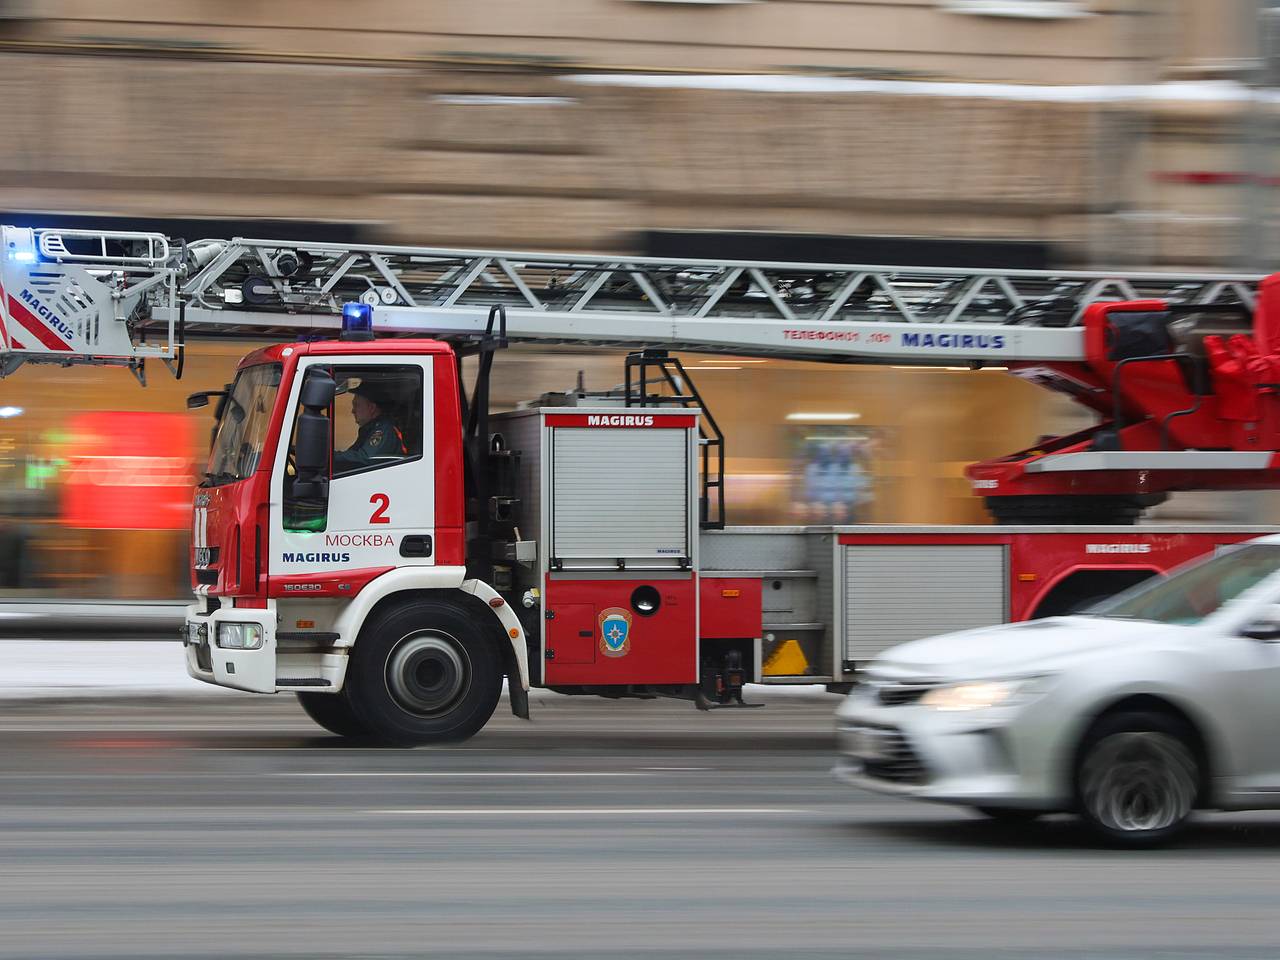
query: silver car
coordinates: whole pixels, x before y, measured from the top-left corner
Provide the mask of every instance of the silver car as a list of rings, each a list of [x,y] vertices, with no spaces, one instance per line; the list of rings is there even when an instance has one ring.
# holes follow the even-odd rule
[[[871,791],[972,807],[991,817],[1017,821],[1050,812],[1077,812],[1108,840],[1130,844],[1156,843],[1173,835],[1196,809],[1236,810],[1280,807],[1280,535],[1256,540],[1127,591],[1086,614],[972,630],[898,645],[883,652],[836,713],[840,760],[836,773],[843,781]]]

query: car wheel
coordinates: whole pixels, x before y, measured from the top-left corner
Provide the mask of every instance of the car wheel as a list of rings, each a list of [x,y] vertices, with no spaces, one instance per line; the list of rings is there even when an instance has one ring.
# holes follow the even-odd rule
[[[368,737],[370,732],[356,717],[344,693],[335,693],[297,692],[296,696],[300,704],[309,717],[326,730],[341,737],[356,738]]]
[[[1192,813],[1201,787],[1202,769],[1195,753],[1191,731],[1179,720],[1159,713],[1130,713],[1102,717],[1086,735],[1077,771],[1077,799],[1081,815],[1092,829],[1110,843],[1133,846],[1150,845],[1165,841],[1184,827]]]
[[[986,806],[975,806],[973,809],[982,816],[1000,823],[1012,825],[1032,822],[1043,815],[1043,811],[1030,809]]]
[[[500,696],[503,672],[501,655],[497,645],[476,620],[475,614],[456,602],[430,599],[395,606],[373,617],[364,627],[353,649],[346,689],[355,717],[375,737],[400,746],[463,740],[478,732],[494,713]]]

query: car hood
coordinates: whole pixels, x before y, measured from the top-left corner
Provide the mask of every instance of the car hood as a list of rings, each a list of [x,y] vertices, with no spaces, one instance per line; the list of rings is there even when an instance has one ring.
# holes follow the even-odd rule
[[[868,674],[879,679],[975,679],[1055,671],[1083,657],[1139,644],[1160,643],[1173,630],[1184,629],[1161,623],[1074,616],[1047,619],[969,630],[905,643],[888,649],[869,667]]]

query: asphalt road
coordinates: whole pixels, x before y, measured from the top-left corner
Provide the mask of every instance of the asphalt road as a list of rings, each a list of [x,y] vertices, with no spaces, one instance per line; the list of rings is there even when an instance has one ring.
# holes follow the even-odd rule
[[[290,699],[229,697],[194,701],[23,703],[0,704],[0,957],[333,957],[760,958],[1280,957],[1280,815],[1213,816],[1175,848],[1135,854],[1099,849],[1067,818],[1012,831],[954,810],[860,796],[831,781],[830,701],[772,701],[765,710],[698,713],[684,703],[558,700],[536,704],[533,724],[502,715],[468,745],[435,749],[353,749],[317,731]]]

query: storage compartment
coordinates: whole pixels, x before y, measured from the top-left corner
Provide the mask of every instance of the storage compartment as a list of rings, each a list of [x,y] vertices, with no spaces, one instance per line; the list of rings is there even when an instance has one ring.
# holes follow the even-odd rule
[[[676,428],[615,428],[556,426],[551,418],[551,563],[576,566],[583,562],[638,562],[688,566],[693,555],[691,541],[692,492],[689,430]]]
[[[912,545],[842,545],[843,560],[839,571],[843,578],[842,600],[846,659],[863,663],[894,644],[950,632],[1002,623],[1007,620],[1008,592],[1007,548],[1000,544],[928,544]]]
[[[762,584],[762,608],[766,622],[777,623],[812,622],[818,620],[816,588],[816,574],[811,571],[788,571],[784,573],[764,576]]]
[[[729,527],[722,531],[703,531],[700,540],[700,564],[703,578],[753,580],[759,587],[761,681],[768,683],[817,682],[834,679],[831,620],[834,553],[830,536],[803,527]],[[700,633],[710,640],[716,627],[709,622],[709,591],[704,590]]]
[[[590,664],[596,660],[596,609],[592,604],[576,603],[557,603],[547,607],[546,633],[548,650],[557,664]]]
[[[618,579],[602,576],[581,580],[568,573],[548,578],[544,608],[555,616],[545,621],[545,674],[548,685],[685,684],[697,681],[697,592],[693,574],[661,576],[644,579]]]
[[[704,639],[756,639],[762,636],[761,580],[751,578],[705,578],[700,581],[700,636]]]
[[[762,683],[789,681],[799,677],[816,679],[828,677],[829,660],[825,626],[820,624],[765,624],[762,648]]]

